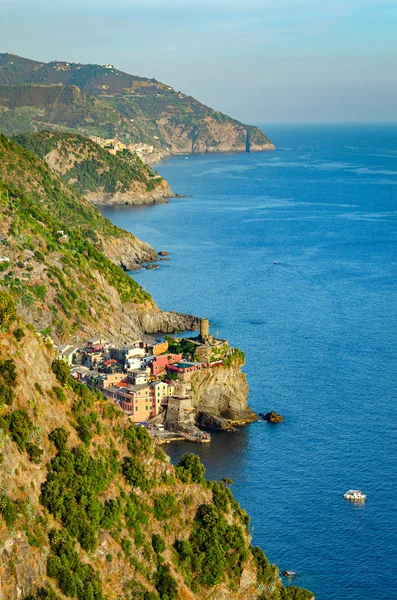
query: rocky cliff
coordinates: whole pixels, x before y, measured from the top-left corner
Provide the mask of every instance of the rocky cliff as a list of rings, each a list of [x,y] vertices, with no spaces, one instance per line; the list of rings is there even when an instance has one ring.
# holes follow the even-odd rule
[[[219,367],[211,369],[204,369],[194,374],[191,380],[194,406],[198,414],[198,422],[202,425],[211,426],[211,417],[221,417],[221,419],[213,419],[213,427],[222,429],[231,424],[241,424],[251,422],[257,418],[248,405],[248,399],[249,389],[245,375],[241,370],[241,365],[234,365],[230,367]]]
[[[259,128],[243,124],[158,81],[125,73],[110,65],[86,65],[55,61],[47,64],[26,59],[10,54],[0,54],[0,119],[0,130],[8,135],[47,129],[60,129],[107,138],[117,137],[127,144],[149,144],[152,148],[152,155],[157,157],[183,153],[267,151],[274,150],[273,144]]]

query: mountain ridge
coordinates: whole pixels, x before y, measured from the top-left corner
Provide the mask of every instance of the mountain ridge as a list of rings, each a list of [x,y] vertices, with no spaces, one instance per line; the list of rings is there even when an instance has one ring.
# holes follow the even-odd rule
[[[274,146],[258,127],[246,125],[213,109],[157,80],[131,75],[118,70],[112,65],[88,65],[58,61],[47,63],[26,59],[10,54],[0,54],[0,80],[1,84],[0,103],[0,130],[9,135],[40,130],[40,119],[47,119],[46,126],[62,127],[90,135],[100,135],[107,131],[101,123],[99,128],[81,117],[73,123],[70,116],[57,113],[57,106],[54,97],[65,92],[55,88],[68,88],[68,98],[64,98],[62,106],[73,106],[79,112],[84,105],[86,113],[89,107],[95,114],[109,111],[109,119],[102,119],[112,124],[107,134],[118,136],[124,142],[130,144],[144,143],[153,146],[158,156],[185,153],[266,151],[274,150]],[[33,107],[36,111],[45,110],[45,114],[30,114],[26,107]],[[29,104],[22,105],[20,99],[17,113],[15,107],[21,94]],[[7,122],[12,125],[13,131],[5,130]],[[46,103],[43,109],[43,97],[47,95]],[[21,107],[25,107],[25,113],[21,114]],[[80,97],[73,88],[80,90]]]

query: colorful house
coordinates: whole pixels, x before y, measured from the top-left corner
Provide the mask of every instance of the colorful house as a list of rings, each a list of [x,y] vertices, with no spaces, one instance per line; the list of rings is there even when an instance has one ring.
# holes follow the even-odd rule
[[[168,366],[178,362],[182,360],[182,355],[172,354],[163,354],[156,357],[150,364],[151,372],[153,376],[155,376],[165,371]]]
[[[153,406],[151,388],[147,385],[126,385],[122,383],[104,389],[103,393],[105,397],[113,399],[130,417],[133,422],[140,422],[145,421],[151,416],[153,416]]]

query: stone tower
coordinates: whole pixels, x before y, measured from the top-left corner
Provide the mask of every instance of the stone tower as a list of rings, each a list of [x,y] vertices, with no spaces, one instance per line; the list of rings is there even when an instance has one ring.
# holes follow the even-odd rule
[[[207,319],[201,319],[200,322],[200,339],[201,343],[208,344],[206,343],[211,343],[212,337],[209,332],[209,320]]]

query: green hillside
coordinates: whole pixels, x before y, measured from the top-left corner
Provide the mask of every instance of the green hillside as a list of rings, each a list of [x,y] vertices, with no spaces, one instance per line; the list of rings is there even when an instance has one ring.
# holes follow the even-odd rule
[[[108,196],[113,199],[117,193],[118,203],[136,203],[158,197],[159,200],[169,197],[172,193],[166,182],[137,156],[132,154],[126,149],[119,151],[114,155],[82,135],[58,132],[40,132],[16,135],[14,139],[18,144],[31,151],[47,162],[51,169],[59,175],[77,191],[84,195],[90,193],[88,198],[92,201],[97,197],[102,198]]]
[[[9,260],[0,262],[0,287],[7,288],[18,304],[21,314],[34,321],[60,339],[79,333],[87,326],[103,328],[124,305],[153,305],[151,298],[120,266],[120,258],[116,252],[129,246],[144,260],[155,260],[156,254],[148,245],[141,242],[130,234],[114,226],[81,196],[50,171],[45,163],[4,136],[0,134],[0,233],[2,241],[0,253]],[[114,306],[110,305],[109,296],[113,298]]]
[[[273,145],[259,128],[245,125],[156,80],[130,75],[120,71],[112,66],[86,65],[63,62],[41,63],[9,54],[0,54],[0,130],[10,134],[50,128],[51,126],[104,137],[118,137],[126,143],[144,142],[150,144],[163,153],[252,151],[273,150]]]

